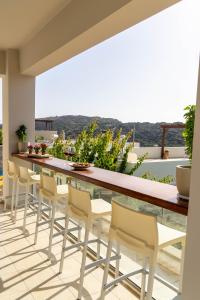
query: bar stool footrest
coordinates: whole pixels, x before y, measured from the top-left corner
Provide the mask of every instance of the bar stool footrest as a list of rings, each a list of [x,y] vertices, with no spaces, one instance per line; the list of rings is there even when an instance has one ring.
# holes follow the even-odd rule
[[[63,251],[67,251],[72,249],[78,247],[85,245],[85,244],[84,240],[83,242],[79,242],[64,248]],[[99,239],[95,239],[88,241],[87,244],[97,242],[98,240]]]
[[[75,227],[68,229],[68,232],[72,232],[78,230],[80,230],[82,228],[78,226],[76,227]],[[64,230],[65,232],[64,228],[63,230],[61,230],[58,232],[54,234],[53,233],[53,237],[56,237],[62,234],[64,234]]]
[[[93,262],[85,266],[85,270],[87,270],[98,265],[102,264],[106,262],[106,258],[103,258],[96,260]],[[121,259],[121,255],[117,255],[110,257],[110,261],[117,260]]]
[[[120,276],[108,283],[109,284],[104,285],[104,289],[108,289],[109,288],[113,285],[115,285],[123,280],[128,278],[129,277],[136,275],[143,272],[144,270],[145,269],[141,269],[134,271],[130,273],[126,274]]]
[[[38,226],[41,226],[47,224],[51,222],[51,220],[48,220],[40,222],[36,225]]]
[[[179,293],[179,289],[175,286],[171,284],[159,276],[155,274],[154,277],[156,279],[163,284],[172,290],[178,293]],[[147,273],[149,273],[148,270]]]

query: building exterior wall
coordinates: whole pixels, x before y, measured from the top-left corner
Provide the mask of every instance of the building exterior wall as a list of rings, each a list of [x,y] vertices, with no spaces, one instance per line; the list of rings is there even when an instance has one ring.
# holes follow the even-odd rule
[[[160,159],[161,157],[161,147],[134,147],[133,152],[137,154],[137,156],[141,156],[145,154],[146,153],[148,153],[147,159]],[[183,147],[165,147],[165,150],[169,150],[169,158],[185,158],[186,156],[185,152],[185,148]]]
[[[45,141],[49,141],[52,142],[55,138],[56,134],[57,136],[57,131],[43,130],[36,130],[35,133],[35,137],[43,137]]]

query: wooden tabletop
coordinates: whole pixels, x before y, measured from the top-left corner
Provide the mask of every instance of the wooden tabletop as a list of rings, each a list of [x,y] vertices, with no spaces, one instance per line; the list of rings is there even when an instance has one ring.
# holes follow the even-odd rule
[[[82,171],[77,171],[69,166],[66,160],[59,159],[55,158],[44,158],[40,159],[36,158],[30,158],[25,154],[13,154],[13,156],[18,158],[41,166],[73,177],[105,188],[122,194],[130,197],[138,199],[175,212],[185,215],[187,215],[188,209],[188,202],[177,198],[177,190],[176,186],[161,183],[144,179],[137,177],[119,173],[102,169],[101,168],[91,167],[89,169]]]

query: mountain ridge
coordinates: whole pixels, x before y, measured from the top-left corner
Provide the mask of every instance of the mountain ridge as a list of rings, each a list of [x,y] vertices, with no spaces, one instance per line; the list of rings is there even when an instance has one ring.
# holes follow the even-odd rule
[[[58,132],[65,131],[66,137],[76,138],[78,134],[92,122],[96,121],[98,125],[97,131],[101,131],[105,130],[109,128],[115,130],[122,129],[122,134],[126,134],[129,130],[134,130],[135,141],[140,142],[140,146],[150,146],[161,145],[162,133],[160,126],[162,124],[183,124],[180,122],[167,123],[165,122],[158,122],[154,123],[148,122],[122,122],[117,119],[113,118],[107,118],[96,116],[72,115],[63,115],[61,116],[56,116],[41,118],[39,119],[48,120],[53,120],[53,130],[57,130]],[[166,142],[167,146],[184,146],[184,141],[182,137],[182,129],[173,128],[168,131]],[[36,123],[36,129],[39,130],[44,129],[42,124]]]

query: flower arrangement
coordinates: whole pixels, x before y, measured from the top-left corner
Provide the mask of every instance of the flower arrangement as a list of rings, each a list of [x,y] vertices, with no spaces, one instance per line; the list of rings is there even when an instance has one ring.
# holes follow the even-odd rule
[[[28,148],[27,146],[29,154],[32,154],[34,146],[33,148],[33,145],[29,144],[31,145],[28,145]]]
[[[42,147],[38,144],[37,143],[34,147],[35,153],[38,154],[39,154],[39,152],[41,148]]]
[[[43,143],[41,144],[40,144],[42,155],[45,155],[47,147],[48,147],[47,144]]]

